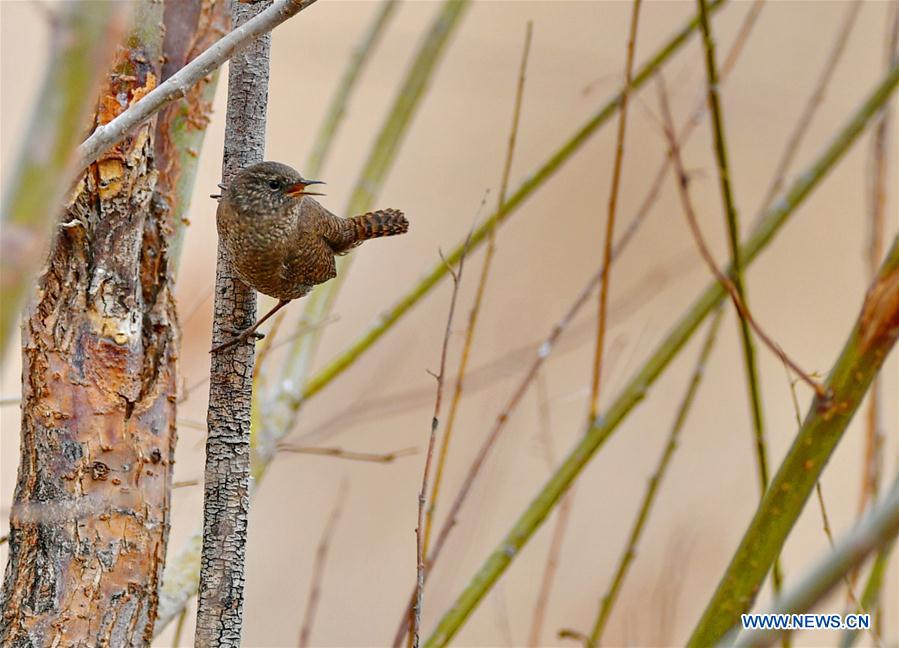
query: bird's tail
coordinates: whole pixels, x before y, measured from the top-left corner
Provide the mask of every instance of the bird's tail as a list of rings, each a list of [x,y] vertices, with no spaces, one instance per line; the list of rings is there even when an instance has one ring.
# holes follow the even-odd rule
[[[389,208],[370,212],[353,217],[349,219],[355,230],[355,236],[356,244],[369,239],[386,236],[390,236],[407,233],[409,225],[407,219],[401,211]]]

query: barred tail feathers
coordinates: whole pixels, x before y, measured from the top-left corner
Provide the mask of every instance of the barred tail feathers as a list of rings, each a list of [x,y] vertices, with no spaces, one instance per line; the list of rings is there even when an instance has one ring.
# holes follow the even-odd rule
[[[391,208],[369,212],[349,219],[354,226],[356,243],[369,239],[406,233],[409,226],[407,219],[401,211]]]

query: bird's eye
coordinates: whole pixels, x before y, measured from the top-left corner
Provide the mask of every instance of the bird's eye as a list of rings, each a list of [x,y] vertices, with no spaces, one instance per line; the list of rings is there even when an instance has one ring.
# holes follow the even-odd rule
[[[278,180],[269,180],[268,185],[271,189],[276,190],[280,189],[281,187],[281,182]]]

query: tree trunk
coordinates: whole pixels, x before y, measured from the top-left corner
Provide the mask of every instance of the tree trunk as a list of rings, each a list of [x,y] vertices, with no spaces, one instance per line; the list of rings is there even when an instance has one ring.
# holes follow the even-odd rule
[[[70,196],[32,302],[24,316],[21,458],[10,522],[10,552],[0,602],[0,645],[147,645],[151,637],[168,536],[170,488],[175,439],[178,333],[172,292],[169,247],[174,229],[165,195],[156,194],[155,119],[137,129],[83,173]],[[134,31],[119,50],[98,101],[94,124],[105,124],[155,86],[161,76],[163,3],[147,0],[138,5]]]

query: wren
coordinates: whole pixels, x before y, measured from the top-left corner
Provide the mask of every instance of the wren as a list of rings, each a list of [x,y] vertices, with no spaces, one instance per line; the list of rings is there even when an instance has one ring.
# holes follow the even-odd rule
[[[392,209],[377,210],[349,218],[337,217],[310,196],[322,195],[307,188],[324,182],[305,179],[294,169],[284,164],[268,161],[246,167],[236,174],[218,198],[217,227],[220,241],[238,278],[260,292],[280,301],[251,327],[230,340],[213,348],[213,353],[253,337],[261,337],[256,331],[259,326],[292,300],[305,296],[316,286],[337,276],[335,256],[344,254],[368,239],[402,234],[408,231],[408,221],[400,210]]]

